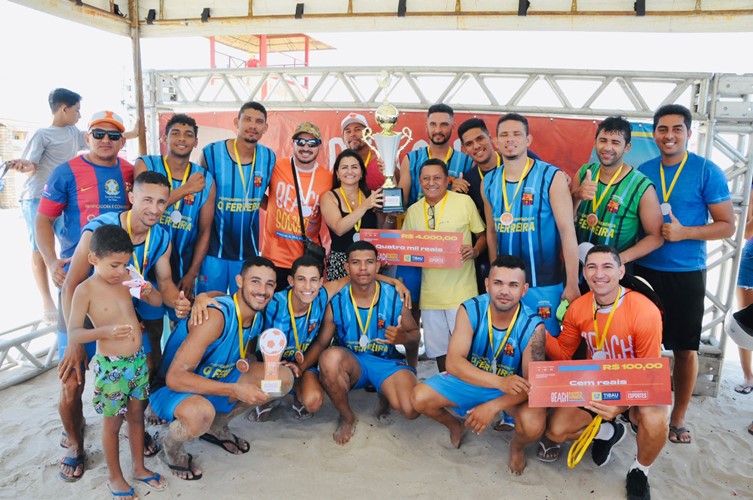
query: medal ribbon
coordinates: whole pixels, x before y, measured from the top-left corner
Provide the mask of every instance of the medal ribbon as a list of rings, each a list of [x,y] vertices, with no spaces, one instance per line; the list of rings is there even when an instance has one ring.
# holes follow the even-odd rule
[[[295,343],[296,351],[300,351],[300,346],[298,334],[297,329],[297,325],[292,304],[292,288],[288,292],[288,309],[291,321],[291,325],[293,330]],[[310,313],[312,309],[312,304],[309,304],[308,310],[306,316],[305,324],[307,328],[309,320]]]
[[[496,152],[497,159],[497,163],[496,167],[499,167],[501,164],[501,157],[498,152],[497,154]],[[485,176],[484,172],[481,170],[480,165],[478,168],[481,180],[484,180]]]
[[[339,190],[346,205],[349,213],[353,213],[353,208],[351,208],[350,204],[346,195],[341,185]],[[359,219],[357,223],[355,224],[354,228],[357,233],[360,232],[361,222],[362,224],[362,219]],[[358,204],[356,207],[361,205],[362,201],[362,193],[359,188],[358,195]]]
[[[443,198],[439,213],[437,213],[435,208],[435,220],[434,231],[439,225],[439,223],[443,214],[448,196],[447,192]],[[429,206],[427,202],[425,196],[423,199],[424,206],[424,210],[425,222],[427,230],[433,230],[429,226],[428,208]]]
[[[508,200],[506,188],[506,170],[507,169],[503,170],[502,179],[502,190],[505,212],[511,213],[512,204],[515,200],[526,176],[533,162],[529,157],[526,163],[526,165],[518,182],[512,198],[508,204]]]
[[[506,344],[518,317],[521,307],[519,303],[518,306],[514,314],[512,319],[507,328],[507,331],[502,341],[497,349],[493,359],[496,360]],[[488,323],[489,343],[494,353],[493,333],[493,329],[491,307],[491,303],[487,311]]]
[[[365,167],[368,167],[369,162],[370,163],[372,156],[372,152],[370,148],[369,149],[368,154],[366,160],[364,164]]]
[[[237,297],[238,293],[237,291],[233,296],[233,299],[236,317],[238,325],[238,336],[240,359],[245,359],[247,350],[247,342],[245,345],[243,342],[243,335],[242,318]],[[253,329],[254,326],[258,317],[258,313],[254,315],[254,319],[250,328]]]
[[[138,259],[135,247],[132,253],[132,258],[137,272],[143,276],[145,272],[149,247],[151,232],[151,226],[148,230],[145,241],[144,253],[143,260],[141,265],[139,264]],[[130,238],[133,239],[133,236],[131,222],[131,215],[132,211],[130,209],[126,215],[126,219],[127,231]],[[141,270],[144,269],[144,272]]]
[[[171,171],[168,165],[167,159],[166,155],[162,157],[164,167],[170,184],[170,189],[173,190],[173,179]],[[189,175],[191,168],[190,161],[186,168],[180,187],[184,185]],[[174,210],[178,210],[182,199],[181,197],[174,205]]]
[[[377,297],[379,293],[379,283],[377,282],[373,298],[368,313],[365,328],[361,319],[357,304],[352,291],[352,284],[349,290],[351,301],[355,314],[362,336],[368,336],[367,332],[368,332],[369,327]]]
[[[598,325],[596,317],[597,313],[597,304],[595,298],[594,299],[593,307],[594,319],[594,329],[596,337],[596,347],[598,351],[603,350],[607,334],[614,315],[618,305],[619,300],[622,294],[622,288],[621,285],[618,289],[618,293],[607,319],[603,333],[600,338]]]
[[[242,163],[241,162],[239,152],[237,146],[237,139],[234,139],[233,144],[236,163],[238,167],[243,187],[244,193],[244,206],[246,201],[248,198],[248,190]],[[253,179],[255,168],[256,152],[256,148],[254,148],[254,154],[252,160],[250,173],[250,177],[253,185]],[[245,211],[245,205],[244,208]]]
[[[454,152],[454,148],[450,147],[444,159],[445,164],[449,167],[448,161],[449,162]],[[428,148],[427,146],[427,154],[429,159],[433,158],[432,157],[429,146]]]
[[[595,197],[592,201],[592,210],[595,215],[599,207],[604,200],[611,187],[615,180],[619,177],[624,166],[624,163],[622,163],[616,172],[611,178],[606,187],[606,188],[598,199],[598,201]],[[598,187],[601,170],[600,168],[597,172],[595,181],[597,184],[597,189]]]
[[[687,161],[689,156],[687,151],[670,185],[669,190],[667,190],[666,185],[665,175],[663,163],[660,162],[660,174],[662,185],[663,202],[668,202],[677,181]]]

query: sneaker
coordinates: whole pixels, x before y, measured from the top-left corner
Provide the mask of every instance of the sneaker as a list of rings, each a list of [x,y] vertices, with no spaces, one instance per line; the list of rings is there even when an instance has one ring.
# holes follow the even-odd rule
[[[628,472],[626,482],[627,496],[627,500],[650,500],[650,488],[647,477],[641,470],[634,468]]]
[[[592,458],[595,464],[600,467],[606,465],[610,460],[613,447],[619,443],[625,437],[625,429],[623,424],[619,422],[603,422],[602,425],[609,424],[614,427],[614,435],[608,440],[594,440],[592,447]]]

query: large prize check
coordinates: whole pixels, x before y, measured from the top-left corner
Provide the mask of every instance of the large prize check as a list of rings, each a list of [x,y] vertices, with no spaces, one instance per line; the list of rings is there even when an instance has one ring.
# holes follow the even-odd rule
[[[463,243],[463,234],[458,232],[418,231],[367,229],[360,229],[360,240],[372,243],[378,250],[382,261],[389,264],[433,268],[460,268],[462,264],[460,249]]]
[[[534,407],[574,407],[583,406],[591,401],[620,406],[670,405],[672,401],[670,379],[669,360],[665,358],[645,358],[643,359],[622,359],[530,362],[528,371],[531,388],[529,394],[529,406]]]

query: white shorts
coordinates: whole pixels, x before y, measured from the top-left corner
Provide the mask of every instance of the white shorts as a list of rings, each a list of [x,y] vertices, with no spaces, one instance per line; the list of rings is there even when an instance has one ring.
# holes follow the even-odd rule
[[[453,309],[435,310],[421,309],[421,317],[423,326],[424,342],[427,357],[433,359],[447,354],[450,337],[454,329],[458,308]]]

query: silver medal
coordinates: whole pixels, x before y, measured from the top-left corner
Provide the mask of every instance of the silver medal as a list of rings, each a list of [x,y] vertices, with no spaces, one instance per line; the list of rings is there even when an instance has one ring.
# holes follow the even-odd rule
[[[671,206],[669,203],[665,202],[660,205],[660,207],[662,215],[667,216],[671,213]]]
[[[496,374],[497,372],[497,363],[496,359],[494,359],[491,364],[492,373]]]
[[[359,346],[362,348],[366,348],[369,343],[369,338],[367,335],[363,334],[362,334],[359,339]]]
[[[182,215],[180,211],[176,209],[170,214],[170,218],[173,223],[176,224],[180,223],[182,219]]]
[[[607,359],[607,354],[606,352],[602,350],[598,350],[593,353],[592,358],[594,360],[603,360]]]
[[[356,242],[360,241],[360,233],[356,232],[355,234],[354,232],[353,238],[352,238],[354,242]]]
[[[312,213],[313,214],[313,208],[307,205],[302,205],[302,213],[304,217],[311,217]]]

